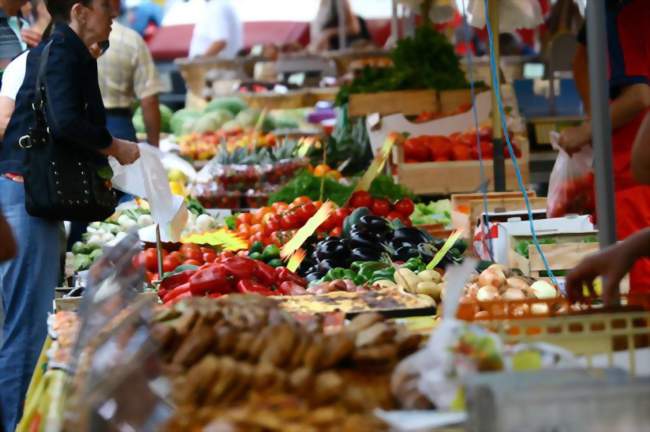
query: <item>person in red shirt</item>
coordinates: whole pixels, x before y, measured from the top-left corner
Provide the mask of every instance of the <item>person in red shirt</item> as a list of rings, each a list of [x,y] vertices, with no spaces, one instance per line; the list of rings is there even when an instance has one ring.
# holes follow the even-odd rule
[[[646,0],[606,0],[606,14],[608,45],[610,102],[610,111],[613,133],[612,139],[617,229],[618,239],[622,240],[650,226],[650,186],[641,185],[632,175],[632,147],[643,120],[650,107],[650,2]],[[574,63],[574,73],[576,85],[582,96],[588,112],[590,105],[588,94],[589,87],[584,32],[582,32],[582,44],[578,49]],[[591,126],[588,121],[579,126],[562,131],[560,145],[571,154],[591,142]],[[631,292],[650,292],[650,259],[641,259],[636,262],[630,273]]]

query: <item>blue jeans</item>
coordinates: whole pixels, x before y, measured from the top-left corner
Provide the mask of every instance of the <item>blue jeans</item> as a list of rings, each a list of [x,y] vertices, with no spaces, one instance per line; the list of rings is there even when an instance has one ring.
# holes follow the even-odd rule
[[[0,264],[0,284],[3,308],[2,313],[5,317],[2,338],[0,342],[0,428],[5,431],[13,431],[22,414],[25,395],[47,333],[46,317],[51,310],[60,269],[60,253],[59,222],[33,217],[27,214],[25,207],[24,186],[0,176],[0,207],[13,231],[18,247],[18,254],[13,260]]]
[[[106,126],[113,137],[136,142],[136,132],[132,120],[131,114],[123,113],[117,114],[108,110],[106,119],[107,121]]]

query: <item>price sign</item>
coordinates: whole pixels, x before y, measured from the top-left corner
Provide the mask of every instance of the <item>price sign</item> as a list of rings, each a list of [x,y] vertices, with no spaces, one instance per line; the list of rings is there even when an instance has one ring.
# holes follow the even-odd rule
[[[246,241],[242,239],[233,232],[223,228],[218,230],[199,234],[195,234],[182,238],[181,243],[207,244],[214,246],[218,246],[226,250],[235,251],[247,249],[248,245]]]
[[[320,208],[295,234],[281,249],[281,257],[287,259],[300,249],[304,243],[329,216],[334,209],[334,204],[330,201],[326,201]]]
[[[400,139],[401,135],[397,133],[390,133],[386,139],[382,147],[373,160],[369,167],[360,180],[355,189],[355,191],[367,191],[376,177],[377,177],[384,167],[396,142]]]
[[[435,255],[432,260],[427,266],[426,268],[430,270],[435,268],[437,266],[447,253],[453,246],[462,234],[464,230],[460,229],[452,233],[439,251]]]

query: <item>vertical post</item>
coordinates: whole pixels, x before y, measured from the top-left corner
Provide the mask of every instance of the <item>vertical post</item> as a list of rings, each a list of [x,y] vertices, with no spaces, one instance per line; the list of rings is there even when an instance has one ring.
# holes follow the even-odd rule
[[[599,238],[601,249],[616,242],[616,223],[612,158],[611,129],[607,69],[607,50],[605,2],[597,1],[588,1],[587,6],[587,37],[590,86],[592,138],[596,189]]]
[[[159,224],[156,224],[156,246],[157,254],[158,276],[158,280],[162,280],[163,276],[163,251],[160,232],[160,228]]]
[[[397,0],[392,0],[391,3],[391,41],[395,44],[399,39],[399,30],[398,19]]]
[[[344,0],[337,0],[336,8],[337,6],[338,24],[338,30],[339,50],[345,49],[347,45],[347,41],[346,14],[345,9]]]
[[[492,95],[492,127],[494,151],[493,154],[493,166],[494,190],[498,192],[505,191],[506,187],[505,176],[505,164],[503,134],[501,124],[500,114],[495,90],[493,88]],[[493,86],[501,84],[500,75],[500,50],[499,37],[500,33],[498,0],[489,0],[489,9],[487,12],[493,34],[493,53],[497,76],[492,79]]]

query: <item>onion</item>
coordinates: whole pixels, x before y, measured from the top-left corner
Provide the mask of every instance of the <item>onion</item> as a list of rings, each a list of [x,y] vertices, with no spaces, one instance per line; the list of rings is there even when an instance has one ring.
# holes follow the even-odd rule
[[[488,319],[489,317],[489,313],[486,311],[480,311],[476,313],[474,317],[475,320],[481,320]]]
[[[558,294],[554,286],[547,282],[542,280],[539,280],[532,284],[530,288],[533,293],[534,297],[541,299],[551,299],[556,298]]]
[[[532,305],[530,309],[532,314],[537,315],[545,315],[549,313],[549,308],[547,304],[545,303],[536,303]]]
[[[513,315],[516,317],[522,317],[527,315],[529,311],[529,306],[526,304],[516,306],[513,310]]]
[[[506,278],[503,272],[499,270],[490,270],[488,269],[481,273],[478,280],[479,285],[482,286],[491,285],[497,288],[501,286],[506,283]]]
[[[524,293],[521,289],[510,287],[505,290],[505,291],[502,295],[502,297],[506,300],[524,300],[526,297]]]
[[[530,287],[528,283],[524,280],[520,278],[516,277],[511,277],[506,280],[506,284],[507,284],[509,288],[515,288],[520,290],[524,292],[524,293],[528,291]]]
[[[506,274],[510,271],[509,270],[506,266],[499,264],[492,264],[486,269],[488,270],[495,271],[499,271],[505,275]]]
[[[473,283],[467,287],[466,290],[466,295],[472,298],[476,298],[477,293],[479,289],[479,285],[475,283]]]
[[[498,291],[495,287],[490,285],[480,287],[477,293],[476,299],[481,302],[491,301],[496,299],[499,295]]]

